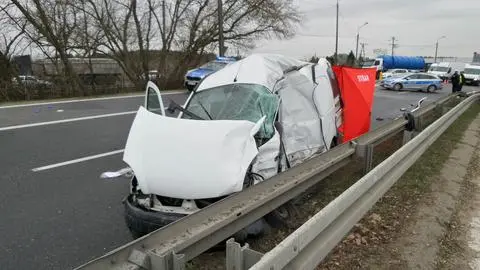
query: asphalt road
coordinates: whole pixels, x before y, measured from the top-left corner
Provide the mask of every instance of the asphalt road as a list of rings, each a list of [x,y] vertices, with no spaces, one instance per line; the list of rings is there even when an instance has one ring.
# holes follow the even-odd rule
[[[108,99],[92,99],[87,101],[22,105],[11,107],[0,107],[0,170],[0,182],[2,193],[0,197],[0,269],[66,269],[75,267],[132,240],[124,223],[122,201],[128,190],[128,179],[102,180],[98,177],[102,172],[124,167],[120,151],[124,148],[129,129],[134,117],[134,113],[143,102],[143,96]],[[400,109],[414,103],[424,96],[428,97],[427,103],[449,94],[450,88],[432,94],[409,92],[397,92],[377,89],[375,94],[374,109],[372,115],[372,129],[386,123],[397,116],[401,115]],[[182,105],[188,95],[184,93],[175,93],[165,96]],[[106,154],[101,157],[94,157],[100,154]],[[68,122],[54,122],[61,120]]]

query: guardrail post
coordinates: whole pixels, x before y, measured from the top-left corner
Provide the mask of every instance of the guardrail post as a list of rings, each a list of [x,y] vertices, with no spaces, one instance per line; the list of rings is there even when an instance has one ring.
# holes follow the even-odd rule
[[[369,144],[365,145],[356,145],[356,154],[363,159],[364,163],[364,173],[368,173],[373,167],[373,156],[374,144]],[[353,142],[353,143],[357,144],[354,142]]]
[[[173,251],[166,254],[159,255],[155,254],[150,254],[151,266],[151,268],[147,268],[147,269],[156,270],[185,270],[185,256],[182,254],[177,254]]]
[[[246,270],[250,268],[262,258],[263,254],[254,250],[250,249],[248,244],[246,244],[243,247],[232,238],[231,238],[225,243],[227,244],[226,249],[226,270]]]

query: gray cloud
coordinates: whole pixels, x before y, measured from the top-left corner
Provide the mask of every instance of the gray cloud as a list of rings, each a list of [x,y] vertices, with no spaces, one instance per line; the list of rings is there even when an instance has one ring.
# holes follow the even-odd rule
[[[366,50],[367,55],[373,56],[373,49],[380,48],[388,49],[391,37],[395,36],[398,40],[399,47],[395,50],[395,54],[410,55],[434,55],[435,41],[444,34],[448,38],[440,40],[439,55],[446,56],[471,57],[474,51],[480,51],[480,1],[476,0],[340,0],[339,36],[339,52],[355,51],[355,38],[357,27],[368,21],[368,25],[360,30],[361,42],[367,43]],[[306,57],[316,54],[322,56],[333,54],[335,43],[335,0],[295,0],[304,17],[296,37],[287,41],[279,41],[275,40],[260,42],[255,52],[272,52],[281,53],[297,57]]]

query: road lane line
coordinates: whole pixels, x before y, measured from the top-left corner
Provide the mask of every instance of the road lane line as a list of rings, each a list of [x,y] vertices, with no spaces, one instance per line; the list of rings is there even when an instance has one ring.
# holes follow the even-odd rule
[[[58,163],[40,167],[32,169],[33,172],[37,172],[51,169],[64,166],[82,162],[86,161],[100,158],[113,155],[119,154],[124,152],[124,149],[120,149],[122,150],[118,150],[104,153],[85,157],[72,160]]]
[[[84,99],[68,100],[60,101],[44,102],[34,103],[24,104],[10,105],[0,106],[0,109],[18,108],[23,107],[28,107],[46,105],[58,104],[69,103],[76,103],[80,102],[99,101],[106,100],[123,99],[132,98],[143,97],[146,95],[144,94],[139,94],[135,95],[118,96],[108,97],[96,98]],[[186,91],[182,90],[178,90],[180,91],[175,91],[161,92],[162,96],[167,95],[186,93]]]
[[[33,127],[49,125],[65,123],[72,122],[88,120],[95,119],[125,115],[134,114],[138,111],[128,111],[126,112],[114,113],[90,116],[75,118],[65,119],[52,121],[44,122],[34,123],[19,125],[10,126],[4,127],[0,127],[0,132],[2,131],[13,130],[17,129]]]

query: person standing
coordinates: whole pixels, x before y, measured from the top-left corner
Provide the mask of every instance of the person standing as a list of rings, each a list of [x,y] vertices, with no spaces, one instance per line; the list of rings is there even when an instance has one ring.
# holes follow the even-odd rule
[[[454,93],[458,91],[459,85],[460,77],[458,73],[458,71],[455,71],[451,78],[452,88],[452,93]]]
[[[465,83],[465,80],[464,71],[461,71],[459,77],[459,82],[458,91],[462,91],[462,88]]]

